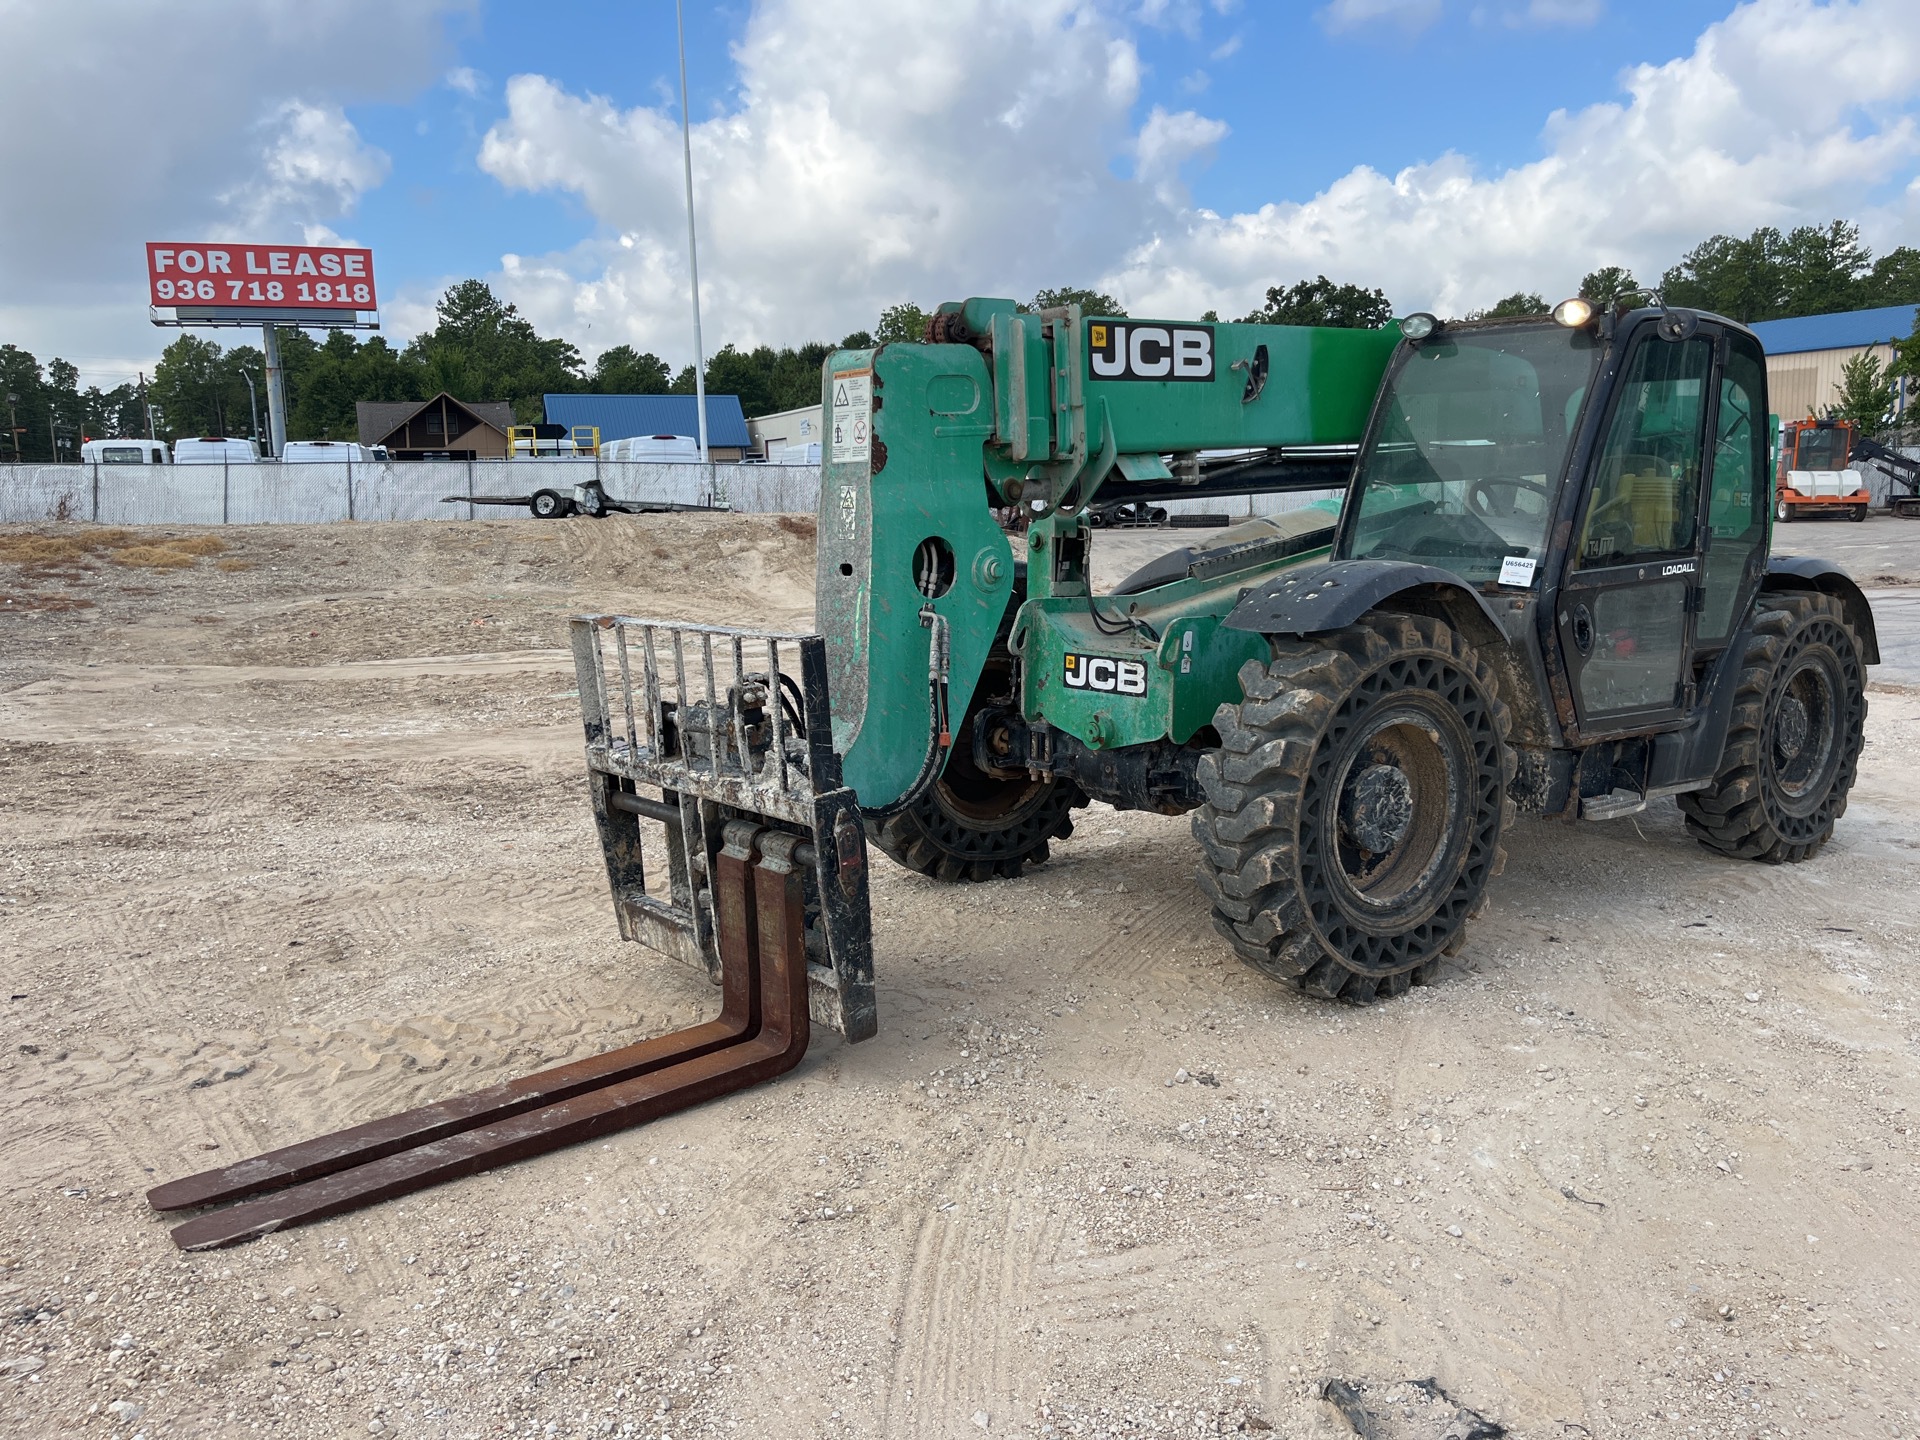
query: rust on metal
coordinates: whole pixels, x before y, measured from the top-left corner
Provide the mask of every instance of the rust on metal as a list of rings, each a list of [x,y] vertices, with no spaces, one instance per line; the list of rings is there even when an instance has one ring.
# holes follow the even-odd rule
[[[147,1197],[157,1211],[240,1202],[193,1218],[171,1232],[182,1250],[219,1249],[647,1122],[776,1077],[803,1058],[810,1036],[804,890],[799,849],[811,847],[793,834],[733,821],[715,863],[716,926],[724,997],[720,1017],[687,1030],[279,1150],[228,1167],[157,1186]]]

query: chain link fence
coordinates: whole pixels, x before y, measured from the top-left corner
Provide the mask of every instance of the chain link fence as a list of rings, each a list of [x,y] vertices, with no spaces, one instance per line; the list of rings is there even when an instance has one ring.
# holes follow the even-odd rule
[[[537,490],[550,489],[567,496],[575,485],[596,479],[610,499],[722,507],[749,513],[812,512],[818,507],[819,466],[630,463],[586,460],[182,465],[0,465],[0,522],[87,521],[116,525],[314,523],[343,521],[511,519],[529,517],[523,501]],[[480,504],[463,497],[518,499],[520,504]]]

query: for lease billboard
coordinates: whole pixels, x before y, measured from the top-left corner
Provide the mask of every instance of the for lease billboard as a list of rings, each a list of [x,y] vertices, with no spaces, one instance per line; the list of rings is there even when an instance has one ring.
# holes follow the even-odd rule
[[[216,306],[224,308],[374,310],[378,308],[370,249],[185,242],[153,242],[146,245],[151,302],[155,307]]]

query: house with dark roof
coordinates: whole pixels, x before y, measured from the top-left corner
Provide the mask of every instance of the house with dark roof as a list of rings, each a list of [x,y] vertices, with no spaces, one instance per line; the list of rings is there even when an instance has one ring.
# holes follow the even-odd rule
[[[360,444],[385,446],[394,460],[449,459],[506,459],[509,450],[508,429],[515,423],[511,402],[462,402],[443,391],[429,400],[396,402],[358,401],[356,407]]]
[[[598,427],[601,444],[638,436],[698,436],[698,412],[692,395],[547,394],[544,399],[546,421],[571,431],[578,426]],[[709,455],[715,462],[737,462],[749,453],[753,444],[738,396],[710,394],[706,396]]]
[[[1787,422],[1818,414],[1837,401],[1844,364],[1856,356],[1872,352],[1885,363],[1893,359],[1892,341],[1912,335],[1919,306],[1905,305],[1753,323],[1751,327],[1767,354],[1769,403],[1772,412]],[[1908,397],[1908,384],[1903,381],[1896,395],[1896,408],[1903,411]]]

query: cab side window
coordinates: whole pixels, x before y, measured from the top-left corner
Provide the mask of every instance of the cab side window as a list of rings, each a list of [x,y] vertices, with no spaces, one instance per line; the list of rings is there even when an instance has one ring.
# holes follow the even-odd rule
[[[1708,521],[1711,533],[1704,566],[1704,601],[1696,637],[1697,648],[1723,644],[1733,627],[1734,605],[1749,561],[1765,547],[1770,485],[1764,360],[1757,344],[1745,335],[1730,334],[1711,464]]]
[[[1579,566],[1590,569],[1622,565],[1657,556],[1690,553],[1695,546],[1705,443],[1706,399],[1714,349],[1712,340],[1702,335],[1675,343],[1648,334],[1639,341],[1620,386],[1606,439],[1594,469],[1594,484],[1577,552]]]

